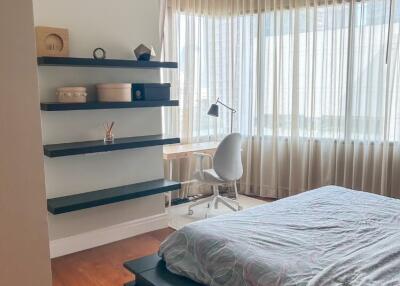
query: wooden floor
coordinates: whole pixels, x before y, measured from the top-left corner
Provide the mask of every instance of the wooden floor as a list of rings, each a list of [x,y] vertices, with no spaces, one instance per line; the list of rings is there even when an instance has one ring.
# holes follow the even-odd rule
[[[57,258],[52,260],[53,286],[121,286],[127,282],[132,281],[132,274],[125,270],[122,266],[124,262],[152,254],[158,251],[160,243],[171,233],[175,231],[171,227],[144,234],[138,236],[102,246]],[[275,201],[273,199],[254,197],[268,202]]]
[[[175,231],[170,228],[163,229],[141,235],[102,246],[72,254],[57,258],[52,260],[53,286],[121,286],[127,282],[132,281],[132,274],[123,268],[122,264],[127,261],[158,252],[159,244],[171,233]]]

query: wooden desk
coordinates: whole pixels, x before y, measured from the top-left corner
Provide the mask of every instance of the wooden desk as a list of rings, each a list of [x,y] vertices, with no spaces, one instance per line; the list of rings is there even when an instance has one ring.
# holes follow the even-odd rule
[[[188,158],[192,156],[194,152],[199,152],[211,154],[215,154],[214,153],[219,143],[220,142],[213,141],[207,142],[187,144],[179,144],[167,145],[163,146],[163,159],[169,161],[169,178],[172,179],[172,168],[173,160],[177,159]],[[169,206],[171,206],[171,192],[168,193],[169,201]],[[186,182],[181,182],[181,184],[187,184],[193,181],[184,181]]]
[[[209,153],[213,154],[218,146],[219,142],[211,141],[213,142],[207,142],[187,144],[181,144],[165,145],[163,148],[163,159],[165,160],[169,160],[185,158],[191,157],[193,153],[198,152]]]

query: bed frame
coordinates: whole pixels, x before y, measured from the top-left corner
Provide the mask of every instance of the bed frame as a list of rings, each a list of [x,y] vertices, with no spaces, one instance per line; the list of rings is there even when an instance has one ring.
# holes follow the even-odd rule
[[[124,286],[202,286],[202,285],[182,276],[177,275],[170,272],[166,269],[165,262],[156,254],[151,255],[143,257],[135,260],[129,261],[124,263],[124,267],[129,271],[135,275],[135,281],[130,282],[125,284]]]

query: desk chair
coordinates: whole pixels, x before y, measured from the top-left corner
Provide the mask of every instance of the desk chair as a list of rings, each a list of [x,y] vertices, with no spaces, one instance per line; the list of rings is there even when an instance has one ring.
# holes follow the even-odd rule
[[[237,200],[238,196],[236,181],[240,179],[243,173],[243,168],[241,158],[241,135],[238,133],[232,133],[224,138],[220,143],[217,148],[214,156],[206,153],[194,153],[199,159],[200,170],[194,174],[194,178],[200,183],[212,186],[213,190],[213,195],[204,199],[198,201],[190,205],[188,211],[189,216],[193,214],[192,207],[207,203],[208,205],[208,209],[206,213],[207,218],[210,207],[218,208],[218,203],[221,203],[234,211],[237,211],[242,209]],[[224,197],[219,194],[218,185],[232,184],[235,192],[236,200],[231,199]],[[206,157],[211,158],[212,162],[212,169],[203,169],[203,162]]]

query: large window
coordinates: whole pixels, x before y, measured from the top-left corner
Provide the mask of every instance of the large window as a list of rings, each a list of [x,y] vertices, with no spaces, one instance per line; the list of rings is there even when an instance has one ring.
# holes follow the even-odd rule
[[[222,110],[222,118],[217,123],[206,115],[208,107],[217,97],[238,109],[235,125],[235,129],[252,136],[276,135],[286,137],[295,134],[302,137],[381,141],[386,139],[400,141],[398,129],[400,121],[400,76],[399,72],[400,50],[400,6],[393,12],[390,42],[388,48],[389,0],[362,1],[354,5],[344,4],[277,10],[225,16],[179,12],[174,14],[177,33],[176,42],[179,66],[179,86],[177,90],[182,99],[190,102],[192,125],[194,136],[205,136],[229,131],[229,113]],[[181,118],[187,119],[184,114],[189,110],[181,109]],[[389,51],[389,62],[385,63]]]
[[[241,183],[241,191],[262,196],[282,197],[324,185],[332,184],[387,195],[399,197],[400,147],[400,0],[211,0],[165,0],[169,2],[165,27],[165,59],[177,59],[179,66],[178,73],[167,71],[165,80],[172,83],[173,95],[179,97],[180,108],[165,110],[165,133],[179,135],[183,142],[220,139],[230,131],[230,112],[220,107],[220,117],[216,119],[207,115],[208,108],[217,98],[238,110],[235,116],[233,129],[243,135],[243,153],[244,174]]]

